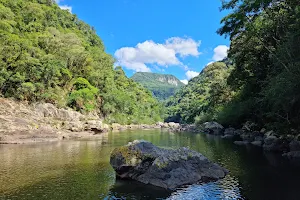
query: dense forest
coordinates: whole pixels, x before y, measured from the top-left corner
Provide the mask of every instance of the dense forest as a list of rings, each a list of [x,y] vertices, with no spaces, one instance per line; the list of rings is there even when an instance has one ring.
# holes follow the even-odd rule
[[[293,129],[299,129],[300,119],[300,44],[300,2],[296,0],[232,0],[228,1],[223,1],[222,10],[229,10],[230,14],[221,20],[222,25],[218,32],[220,35],[224,35],[230,38],[231,42],[228,58],[234,65],[225,70],[225,65],[220,63],[216,63],[207,67],[200,75],[192,80],[186,87],[167,102],[168,110],[172,117],[178,121],[190,123],[196,121],[216,120],[225,125],[237,126],[248,120],[255,122],[262,126],[279,130],[283,133],[291,133]],[[215,73],[211,81],[205,79],[207,75],[205,71],[215,67]],[[221,83],[217,80],[221,78]]]
[[[0,96],[33,103],[39,101],[52,103],[60,107],[70,107],[82,112],[96,112],[104,118],[109,123],[152,123],[160,120],[164,114],[162,106],[152,94],[162,100],[174,93],[177,89],[158,81],[153,77],[149,77],[148,86],[142,83],[138,84],[132,79],[127,78],[121,67],[113,67],[114,59],[105,52],[104,45],[94,29],[66,10],[61,10],[53,0],[0,0]],[[174,95],[166,100],[166,120],[184,123],[201,123],[206,121],[215,120],[227,126],[238,126],[247,121],[252,121],[267,128],[277,129],[285,133],[290,133],[292,129],[299,129],[300,119],[300,45],[300,3],[296,0],[232,0],[223,2],[222,10],[228,10],[229,14],[222,19],[219,34],[230,38],[231,42],[228,58],[221,62],[216,62],[205,67],[202,72]],[[138,77],[137,82],[146,81],[144,77]],[[144,85],[152,91],[146,90]]]
[[[229,75],[233,68],[233,66],[226,61],[222,62],[216,62],[206,66],[198,76],[189,81],[189,83],[173,96],[166,101],[167,113],[168,118],[165,120],[169,121],[173,121],[183,123],[193,123],[196,119],[198,123],[202,122],[211,121],[217,117],[217,111],[221,109],[233,96],[234,92],[231,90],[226,81]]]
[[[126,77],[121,67],[113,68],[114,59],[106,53],[103,43],[97,35],[95,30],[72,14],[65,10],[61,10],[57,4],[52,0],[0,0],[0,96],[31,102],[43,101],[55,104],[60,107],[70,107],[82,112],[97,112],[109,123],[117,122],[122,124],[135,123],[152,123],[161,120],[161,106],[148,90]]]
[[[176,93],[181,88],[185,85],[178,79],[175,76],[167,74],[160,74],[148,72],[137,72],[130,78],[133,80],[139,83],[146,88],[149,89],[156,98],[161,101],[165,100]]]

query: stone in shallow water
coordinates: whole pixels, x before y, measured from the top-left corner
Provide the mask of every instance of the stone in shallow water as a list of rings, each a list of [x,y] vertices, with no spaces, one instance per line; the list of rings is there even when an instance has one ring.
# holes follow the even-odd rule
[[[206,122],[203,124],[202,125],[205,131],[206,132],[210,134],[218,135],[222,135],[223,133],[224,127],[220,124],[216,122]]]
[[[157,147],[150,142],[142,141],[135,141],[125,146],[117,148],[112,152],[110,159],[110,163],[116,172],[118,178],[131,179],[139,181],[146,184],[150,184],[168,189],[175,189],[181,186],[198,183],[217,180],[225,177],[228,171],[222,167],[210,161],[203,155],[187,148],[171,149],[165,149]]]

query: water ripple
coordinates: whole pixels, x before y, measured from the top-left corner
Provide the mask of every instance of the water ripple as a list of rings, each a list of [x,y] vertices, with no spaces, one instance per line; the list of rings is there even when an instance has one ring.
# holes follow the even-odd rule
[[[169,200],[202,200],[216,200],[220,199],[224,200],[228,199],[233,200],[243,200],[243,198],[240,192],[240,189],[238,181],[234,178],[229,175],[223,179],[216,182],[202,184],[200,185],[193,185],[186,188],[184,188],[180,189],[173,193],[171,195],[168,199]]]

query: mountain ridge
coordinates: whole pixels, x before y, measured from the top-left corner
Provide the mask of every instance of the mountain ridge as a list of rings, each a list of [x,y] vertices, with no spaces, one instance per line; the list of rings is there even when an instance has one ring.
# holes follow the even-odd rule
[[[131,78],[131,79],[140,84],[152,92],[153,95],[160,100],[164,100],[173,95],[182,87],[185,85],[175,76],[170,74],[163,74],[148,72],[136,72]]]

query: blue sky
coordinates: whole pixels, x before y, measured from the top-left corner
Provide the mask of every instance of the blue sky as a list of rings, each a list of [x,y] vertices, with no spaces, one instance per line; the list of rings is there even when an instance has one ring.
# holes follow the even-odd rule
[[[58,4],[64,9],[68,8],[82,20],[94,27],[106,46],[106,51],[117,59],[116,65],[121,65],[128,76],[132,76],[137,71],[149,71],[158,73],[173,74],[181,80],[187,80],[198,74],[208,63],[223,59],[227,54],[227,49],[229,45],[229,40],[216,34],[216,30],[220,27],[220,21],[226,14],[226,12],[220,12],[221,0],[211,0],[207,1],[203,0],[90,0],[86,1],[80,0],[57,0]]]

